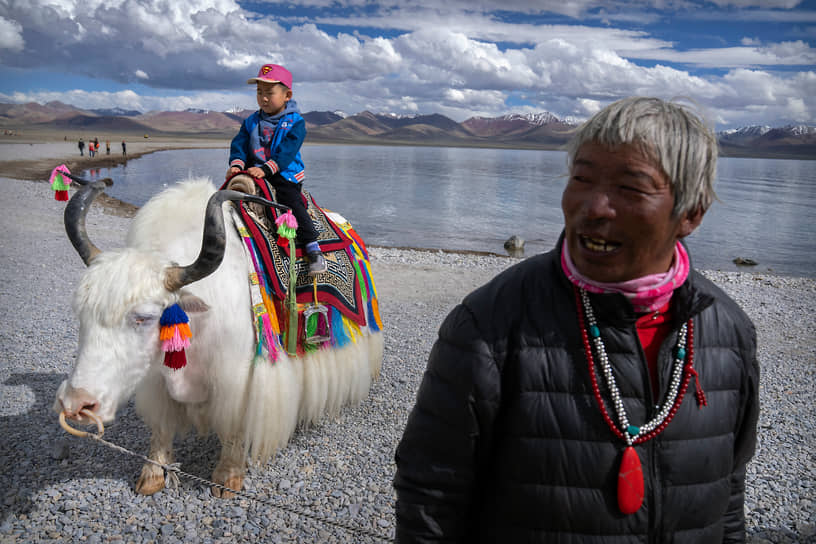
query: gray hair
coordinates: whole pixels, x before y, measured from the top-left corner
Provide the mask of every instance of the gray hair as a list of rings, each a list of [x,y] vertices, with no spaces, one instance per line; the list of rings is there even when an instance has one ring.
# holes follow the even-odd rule
[[[655,98],[641,97],[630,97],[612,103],[596,114],[578,129],[567,145],[568,163],[570,170],[576,154],[583,144],[592,142],[611,147],[627,144],[635,145],[650,159],[661,166],[671,183],[674,196],[674,216],[699,209],[705,212],[716,197],[713,187],[718,149],[716,137],[697,114],[684,105]]]

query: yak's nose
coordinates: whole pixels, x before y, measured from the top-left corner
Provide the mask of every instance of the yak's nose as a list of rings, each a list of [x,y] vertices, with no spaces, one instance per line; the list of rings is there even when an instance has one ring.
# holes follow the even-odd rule
[[[74,388],[68,385],[65,390],[58,398],[61,410],[65,413],[66,417],[81,422],[86,422],[90,420],[79,413],[83,410],[87,410],[96,413],[99,407],[97,399],[87,391],[81,388]]]

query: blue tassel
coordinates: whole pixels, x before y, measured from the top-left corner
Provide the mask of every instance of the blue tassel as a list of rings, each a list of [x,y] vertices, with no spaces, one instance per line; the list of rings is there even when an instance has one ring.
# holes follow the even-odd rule
[[[188,323],[189,319],[187,315],[177,302],[164,310],[160,319],[160,325],[163,326],[173,325],[181,323]]]

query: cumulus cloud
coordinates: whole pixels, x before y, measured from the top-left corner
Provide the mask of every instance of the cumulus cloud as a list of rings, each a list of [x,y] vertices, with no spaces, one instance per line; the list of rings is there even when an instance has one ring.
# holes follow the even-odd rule
[[[31,0],[0,5],[0,66],[22,71],[34,66],[57,70],[70,65],[72,74],[153,90],[148,93],[84,92],[25,94],[38,100],[77,100],[79,104],[149,109],[254,107],[254,93],[244,82],[265,62],[284,64],[293,72],[295,97],[305,110],[392,111],[399,113],[442,113],[460,121],[472,115],[506,114],[511,96],[518,112],[548,110],[562,116],[586,117],[608,102],[626,95],[689,96],[711,106],[724,122],[759,114],[784,119],[813,119],[815,90],[812,76],[816,53],[807,40],[769,42],[749,35],[732,45],[685,50],[644,30],[662,3],[585,0],[529,2],[525,0],[503,0],[501,13],[472,0],[451,0],[421,7],[407,0],[388,0],[373,4],[367,0],[345,0],[342,11],[334,0],[297,0],[288,3],[268,2],[263,14],[233,0],[204,0],[190,4],[157,0]],[[722,0],[719,4],[741,16],[753,16],[762,9],[789,18],[796,1]],[[576,19],[565,24],[538,24],[534,17],[548,11]],[[308,5],[319,13],[307,21],[287,16],[290,7]],[[645,23],[635,29],[614,27],[614,22],[626,19]],[[610,27],[592,26],[601,16],[609,19]],[[347,30],[358,26],[364,14],[365,32]],[[685,9],[693,2],[670,3]],[[717,69],[697,74],[697,67]],[[685,16],[704,17],[689,9]]]

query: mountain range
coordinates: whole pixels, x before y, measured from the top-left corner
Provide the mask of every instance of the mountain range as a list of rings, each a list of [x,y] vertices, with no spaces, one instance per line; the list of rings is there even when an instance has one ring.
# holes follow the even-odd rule
[[[302,114],[307,124],[308,141],[318,143],[347,143],[413,145],[437,145],[542,149],[557,149],[565,143],[578,123],[573,119],[561,119],[548,112],[529,114],[510,114],[498,117],[472,117],[460,123],[439,114],[404,116],[366,111],[352,115],[327,111],[313,111]],[[69,139],[107,134],[140,134],[169,137],[231,138],[237,131],[241,122],[254,110],[245,110],[220,112],[197,109],[181,111],[155,111],[146,113],[118,108],[110,109],[81,109],[55,101],[42,105],[37,103],[15,104],[0,103],[0,127],[7,133],[23,134],[27,132],[63,131]],[[747,156],[816,159],[816,126],[792,125],[783,127],[751,126],[717,133],[721,154],[728,156]]]

